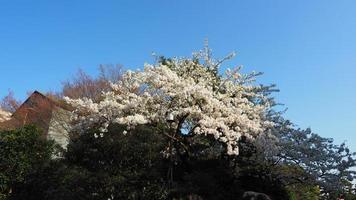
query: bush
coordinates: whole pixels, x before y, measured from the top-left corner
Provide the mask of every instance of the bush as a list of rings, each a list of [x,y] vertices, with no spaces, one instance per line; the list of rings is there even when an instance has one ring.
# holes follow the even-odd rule
[[[6,198],[16,193],[22,184],[26,183],[28,177],[49,163],[53,154],[55,153],[55,145],[53,141],[49,141],[44,138],[36,127],[32,126],[26,126],[17,130],[5,131],[1,131],[0,134],[0,193],[2,198]]]

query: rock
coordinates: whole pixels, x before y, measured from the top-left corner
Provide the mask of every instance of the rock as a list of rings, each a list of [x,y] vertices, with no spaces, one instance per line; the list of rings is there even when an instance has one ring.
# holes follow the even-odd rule
[[[245,192],[244,192],[243,196],[243,200],[271,200],[271,198],[267,195],[266,194],[252,191],[247,191]]]

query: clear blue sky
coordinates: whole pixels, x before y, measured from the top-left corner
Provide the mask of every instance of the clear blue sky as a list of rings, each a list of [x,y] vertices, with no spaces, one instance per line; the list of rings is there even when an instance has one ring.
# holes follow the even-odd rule
[[[79,66],[94,75],[98,64],[121,64],[129,68],[140,68],[144,62],[152,62],[151,52],[171,56],[189,56],[192,51],[200,49],[205,38],[209,38],[210,45],[218,57],[235,50],[239,54],[230,64],[243,64],[246,71],[256,70],[266,72],[260,82],[267,83],[276,83],[281,90],[275,97],[289,108],[286,116],[303,128],[310,127],[323,136],[335,138],[337,142],[346,141],[356,151],[356,2],[352,0],[329,1],[321,0],[258,0],[232,1],[182,0],[139,1],[129,0],[78,1],[72,0],[50,1],[4,0],[0,2],[0,96],[4,96],[10,87],[19,98],[24,98],[27,90],[58,90],[61,81],[73,75]]]

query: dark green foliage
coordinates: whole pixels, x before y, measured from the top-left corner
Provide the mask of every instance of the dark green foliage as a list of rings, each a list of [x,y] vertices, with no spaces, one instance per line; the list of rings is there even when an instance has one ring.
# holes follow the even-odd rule
[[[242,198],[244,191],[254,191],[266,194],[274,199],[279,199],[283,200],[287,199],[288,194],[282,183],[273,172],[274,168],[263,162],[254,160],[254,149],[253,144],[246,140],[240,141],[241,152],[238,157],[226,155],[222,144],[212,138],[206,137],[197,136],[189,139],[190,149],[191,150],[189,158],[178,163],[175,167],[175,186],[174,190],[171,194],[173,197],[187,199],[183,198],[193,194],[197,195],[203,199],[212,200],[216,200],[223,199],[230,200]]]
[[[255,143],[244,138],[239,142],[240,150],[239,156],[227,156],[223,145],[212,138],[200,136],[182,136],[185,148],[180,144],[174,142],[176,153],[173,157],[173,182],[171,187],[167,186],[169,181],[167,176],[170,160],[163,155],[169,138],[162,135],[162,128],[142,126],[123,135],[124,127],[110,127],[109,132],[101,136],[94,130],[73,137],[63,158],[51,159],[55,150],[53,142],[49,142],[42,138],[34,127],[27,127],[14,131],[1,132],[1,190],[3,198],[11,199],[44,200],[50,199],[54,200],[91,199],[95,200],[108,199],[183,199],[226,200],[241,199],[244,192],[251,191],[264,194],[275,200],[296,199],[318,199],[319,189],[309,172],[296,164],[280,162],[265,157],[259,151]],[[329,192],[327,198],[332,199],[344,193],[350,199],[354,199],[354,192],[346,179],[342,191]]]
[[[299,183],[300,184],[295,184],[288,186],[287,185],[287,189],[289,194],[289,199],[292,200],[297,200],[301,199],[306,200],[319,200],[320,192],[320,190],[318,186],[305,184]]]
[[[47,140],[40,135],[41,132],[33,126],[27,126],[20,129],[11,131],[1,131],[0,134],[0,193],[3,198],[17,192],[18,188],[24,183],[28,182],[28,177],[43,166],[50,162],[52,154],[54,155],[55,146],[53,142]]]
[[[241,155],[247,159],[238,159],[226,155],[223,146],[212,138],[202,137],[197,136],[186,140],[190,151],[189,155],[178,149],[174,163],[173,184],[171,188],[167,187],[167,175],[169,160],[163,156],[162,152],[165,148],[167,138],[154,131],[156,129],[142,126],[124,135],[120,127],[111,128],[109,132],[100,137],[95,137],[95,131],[80,135],[72,139],[64,158],[51,161],[40,167],[27,176],[26,181],[19,185],[11,199],[61,200],[80,199],[178,199],[198,198],[211,200],[222,199],[226,200],[239,198],[247,190],[251,190],[261,192],[279,199],[284,195],[281,184],[273,179],[265,179],[265,171],[250,167],[250,163],[245,162],[252,154],[247,151]]]
[[[161,152],[163,148],[161,137],[151,129],[142,126],[124,135],[121,127],[112,127],[108,133],[105,133],[103,137],[95,137],[95,131],[81,135],[73,140],[70,144],[66,156],[66,161],[69,166],[81,168],[86,174],[80,185],[84,185],[83,191],[84,191],[82,199],[164,199],[166,192],[163,178],[167,170],[163,169],[164,164]]]
[[[164,166],[161,153],[162,147],[159,136],[151,130],[144,127],[139,127],[134,131],[124,135],[121,128],[116,127],[112,129],[102,137],[94,137],[95,131],[81,135],[72,139],[64,158],[61,160],[54,160],[48,165],[33,173],[13,197],[13,199],[31,199],[42,200],[49,199],[53,200],[90,199],[96,200],[109,199],[165,199],[166,195],[164,178],[166,171],[161,168]]]
[[[61,159],[56,161],[53,161],[49,164],[36,171],[26,178],[29,179],[19,187],[17,192],[12,195],[10,199],[16,199],[39,200],[52,199],[50,200],[81,199],[77,197],[84,194],[83,188],[86,185],[81,184],[84,177],[89,176],[85,170],[78,168],[68,168]]]

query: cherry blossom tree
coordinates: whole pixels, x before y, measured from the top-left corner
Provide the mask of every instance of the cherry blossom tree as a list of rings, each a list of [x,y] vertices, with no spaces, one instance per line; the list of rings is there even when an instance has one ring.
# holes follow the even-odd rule
[[[274,126],[271,131],[274,137],[266,137],[266,135],[260,135],[254,142],[255,154],[252,160],[256,163],[265,163],[271,168],[277,169],[281,166],[283,170],[277,170],[277,177],[286,185],[294,187],[299,184],[304,185],[311,185],[318,186],[324,198],[328,197],[336,192],[344,191],[347,186],[353,181],[356,176],[355,165],[356,167],[356,153],[350,150],[345,143],[335,144],[332,138],[325,138],[315,133],[309,128],[305,129],[301,129],[291,122],[276,114],[270,120],[274,122]],[[289,170],[285,170],[287,165]]]
[[[154,65],[145,64],[143,71],[128,71],[122,75],[122,79],[111,84],[112,90],[102,93],[101,100],[96,102],[88,98],[74,99],[64,98],[76,108],[73,119],[76,123],[76,128],[84,131],[95,126],[100,126],[101,136],[105,133],[110,124],[119,124],[128,126],[123,135],[138,125],[147,124],[154,127],[163,126],[162,134],[181,144],[180,137],[196,135],[212,136],[226,146],[227,154],[232,155],[238,155],[239,151],[237,143],[242,136],[252,139],[269,129],[274,124],[266,119],[266,114],[270,107],[268,97],[256,91],[262,86],[254,84],[255,77],[260,73],[242,74],[240,71],[241,67],[237,67],[231,70],[227,69],[224,74],[220,74],[220,67],[224,61],[233,58],[233,53],[221,60],[211,59],[211,50],[207,47],[202,51],[193,54],[193,58],[184,58],[162,59]]]
[[[345,143],[338,145],[334,143],[333,139],[329,138],[324,138],[312,132],[311,129],[304,129],[306,130],[289,128],[280,133],[279,140],[280,151],[278,157],[280,162],[297,165],[303,168],[305,172],[311,176],[313,181],[321,187],[321,192],[327,194],[336,191],[342,191],[345,184],[343,183],[353,181],[356,174],[356,170],[352,169],[356,166],[355,153],[348,148]],[[311,180],[304,180],[305,182]]]

